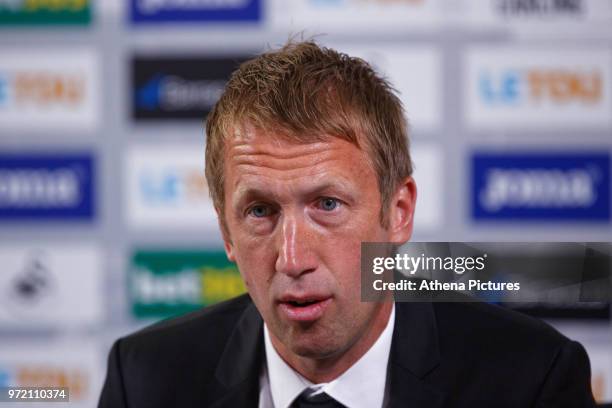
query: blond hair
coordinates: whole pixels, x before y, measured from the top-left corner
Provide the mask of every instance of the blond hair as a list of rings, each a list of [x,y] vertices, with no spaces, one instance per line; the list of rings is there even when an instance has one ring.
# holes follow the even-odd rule
[[[278,50],[267,52],[242,64],[231,76],[222,95],[208,116],[206,126],[206,158],[205,172],[212,200],[224,227],[224,167],[225,140],[249,125],[279,137],[303,143],[325,140],[331,137],[342,138],[365,150],[376,174],[382,203],[380,221],[383,226],[388,225],[387,209],[398,186],[413,170],[409,149],[407,125],[401,103],[390,84],[365,61],[318,45],[314,41],[290,42]]]

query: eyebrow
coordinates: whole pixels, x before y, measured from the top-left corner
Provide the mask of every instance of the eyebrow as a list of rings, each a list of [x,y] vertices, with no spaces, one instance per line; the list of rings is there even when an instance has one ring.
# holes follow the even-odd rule
[[[340,194],[345,200],[354,201],[356,197],[350,185],[350,182],[341,179],[334,182],[329,182],[327,181],[317,185],[306,188],[299,192],[299,197],[310,197],[320,195],[327,192]],[[245,202],[253,200],[275,200],[275,194],[267,189],[256,187],[251,187],[241,188],[239,185],[236,190],[237,193],[233,202],[235,204],[235,208],[239,208],[245,204]]]

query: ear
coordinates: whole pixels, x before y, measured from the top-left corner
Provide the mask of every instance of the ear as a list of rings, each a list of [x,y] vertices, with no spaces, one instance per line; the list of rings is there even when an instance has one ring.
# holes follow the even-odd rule
[[[235,262],[235,256],[233,248],[233,244],[230,238],[229,233],[225,219],[223,213],[222,215],[216,206],[215,210],[217,214],[217,219],[224,243],[224,247],[227,257],[231,262]]]
[[[413,222],[416,202],[417,192],[416,183],[412,177],[407,177],[400,185],[396,191],[390,203],[389,222],[389,230],[391,242],[402,244],[408,241],[411,237],[413,229]]]
[[[236,262],[236,261],[233,249],[233,245],[231,242],[231,241],[226,240],[224,236],[224,247],[228,260],[230,260],[232,262]]]

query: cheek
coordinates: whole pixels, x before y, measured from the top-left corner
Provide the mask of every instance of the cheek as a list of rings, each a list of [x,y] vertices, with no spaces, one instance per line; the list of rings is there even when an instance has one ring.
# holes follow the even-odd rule
[[[265,291],[273,274],[275,259],[269,245],[262,245],[261,241],[257,242],[247,242],[252,240],[245,241],[236,241],[234,247],[234,251],[236,258],[236,262],[239,268],[242,277],[251,294]]]
[[[324,252],[324,262],[337,283],[337,288],[344,292],[345,296],[353,297],[353,292],[360,293],[360,259],[361,239],[349,238],[338,239],[330,244],[326,245],[326,249]]]
[[[353,219],[351,223],[340,233],[336,232],[331,236],[329,240],[325,239],[320,241],[320,252],[323,256],[324,262],[333,275],[338,284],[338,288],[343,292],[345,297],[354,301],[360,301],[361,297],[361,246],[362,242],[369,242],[386,241],[385,231],[380,224],[377,212],[376,217],[368,219],[364,218],[358,219]]]

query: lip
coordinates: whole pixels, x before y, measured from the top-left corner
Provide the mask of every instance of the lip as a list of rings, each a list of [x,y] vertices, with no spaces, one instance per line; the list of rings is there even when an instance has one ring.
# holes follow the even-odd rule
[[[281,312],[288,320],[298,322],[313,322],[321,318],[332,300],[332,297],[318,296],[285,296],[279,300],[278,306]],[[298,306],[292,302],[313,302],[303,306]]]

